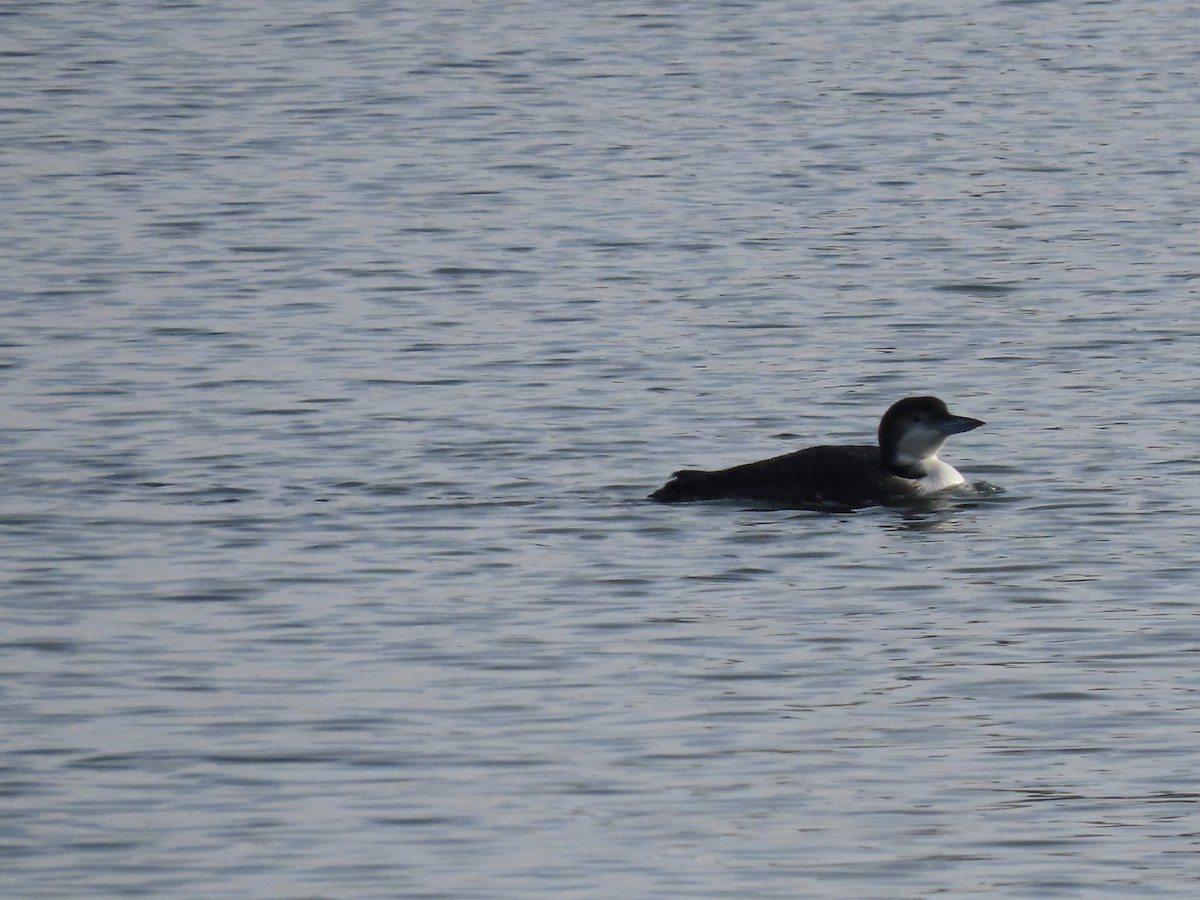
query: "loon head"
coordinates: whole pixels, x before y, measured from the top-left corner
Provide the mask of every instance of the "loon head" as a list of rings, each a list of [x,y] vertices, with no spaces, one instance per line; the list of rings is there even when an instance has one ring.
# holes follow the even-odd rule
[[[936,397],[926,396],[902,399],[889,408],[880,421],[878,437],[884,464],[901,476],[911,478],[922,478],[930,473],[938,464],[937,454],[949,435],[968,431],[985,424],[977,419],[951,414],[943,401]]]

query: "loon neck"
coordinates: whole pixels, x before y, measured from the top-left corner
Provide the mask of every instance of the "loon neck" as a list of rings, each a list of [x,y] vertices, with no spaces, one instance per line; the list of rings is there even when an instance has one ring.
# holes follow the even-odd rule
[[[883,453],[885,467],[892,473],[903,478],[917,480],[924,478],[940,466],[944,465],[937,456],[935,451],[925,456],[918,456],[903,453],[899,448],[894,448],[889,452]]]
[[[887,469],[899,477],[914,480],[920,480],[948,466],[936,456],[944,443],[944,439],[934,442],[924,441],[918,446],[912,446],[905,434],[898,440],[881,437],[881,454]]]
[[[895,460],[890,462],[885,463],[885,467],[893,474],[902,478],[914,480],[918,480],[924,477],[928,473],[922,465],[908,461],[903,461]]]

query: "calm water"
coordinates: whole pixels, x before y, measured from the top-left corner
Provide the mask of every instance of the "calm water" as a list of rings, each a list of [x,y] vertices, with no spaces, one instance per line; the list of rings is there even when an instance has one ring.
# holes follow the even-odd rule
[[[0,303],[0,610],[0,868],[7,897],[656,897],[1194,896],[1200,888],[1200,486],[1197,341],[1200,336],[1200,14],[1190,2],[1023,2],[362,4],[348,13],[317,3],[8,2],[0,11]],[[820,441],[868,439],[887,404],[910,393],[937,393],[988,427],[950,440],[945,457],[1003,493],[922,512],[787,513],[718,505],[661,507],[642,500],[674,467],[729,465]]]

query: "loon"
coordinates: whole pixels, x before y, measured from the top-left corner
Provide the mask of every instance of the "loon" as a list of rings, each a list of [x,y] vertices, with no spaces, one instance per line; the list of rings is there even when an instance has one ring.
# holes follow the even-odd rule
[[[878,430],[878,445],[815,446],[775,457],[716,471],[680,470],[648,499],[666,503],[721,499],[749,500],[782,508],[852,509],[883,505],[903,505],[965,482],[964,477],[954,468],[936,456],[949,435],[970,431],[985,423],[977,419],[951,414],[943,401],[934,396],[904,398],[890,407],[881,418]]]

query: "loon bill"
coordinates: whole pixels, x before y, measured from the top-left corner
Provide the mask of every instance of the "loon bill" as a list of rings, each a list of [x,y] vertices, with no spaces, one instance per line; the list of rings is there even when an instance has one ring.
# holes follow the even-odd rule
[[[715,471],[683,470],[675,472],[665,485],[650,495],[650,499],[666,503],[724,499],[748,500],[788,508],[830,508],[851,509],[882,505],[903,505],[965,482],[963,475],[936,455],[949,435],[970,431],[985,423],[977,419],[951,414],[943,401],[933,396],[904,398],[890,407],[879,420],[878,445],[815,446],[764,460]]]

